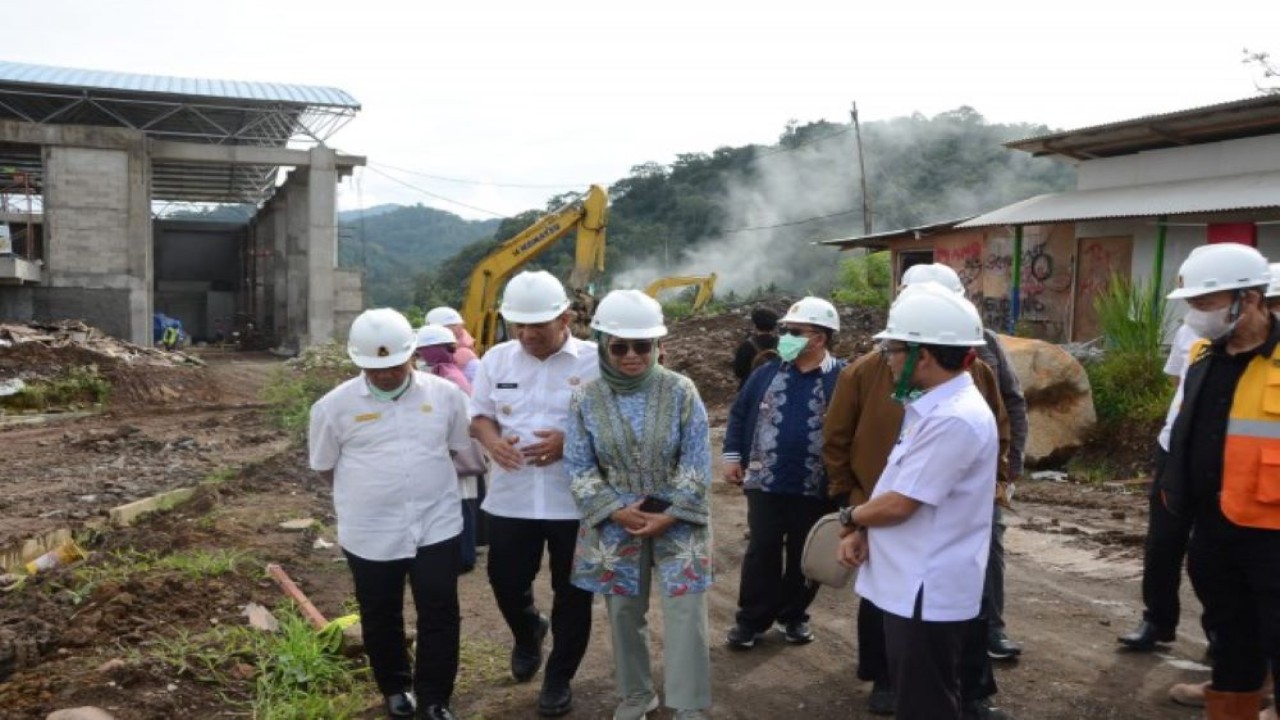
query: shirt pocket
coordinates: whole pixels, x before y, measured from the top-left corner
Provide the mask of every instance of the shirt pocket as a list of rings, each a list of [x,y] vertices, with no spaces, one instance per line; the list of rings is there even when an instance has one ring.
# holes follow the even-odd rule
[[[511,424],[512,418],[521,415],[527,406],[526,395],[529,391],[521,388],[495,388],[491,394],[493,402],[493,410],[495,419],[505,426]]]
[[[1256,494],[1256,498],[1258,502],[1271,505],[1280,505],[1280,447],[1269,447],[1261,450],[1258,472],[1258,484]]]
[[[422,445],[428,454],[433,456],[440,455],[448,456],[448,451],[450,410],[444,403],[423,401],[413,414],[411,422],[412,431],[415,438],[422,441]]]

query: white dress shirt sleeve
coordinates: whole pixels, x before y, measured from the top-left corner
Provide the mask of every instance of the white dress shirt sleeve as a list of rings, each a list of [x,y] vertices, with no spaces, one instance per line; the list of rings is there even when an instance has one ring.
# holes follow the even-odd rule
[[[496,412],[495,403],[492,396],[493,382],[488,370],[489,364],[483,358],[475,363],[478,367],[472,386],[472,392],[469,403],[469,417],[483,416],[496,419]]]
[[[340,447],[333,416],[328,406],[322,399],[313,405],[310,412],[308,440],[309,444],[309,464],[312,469],[318,471],[333,470],[338,462]]]
[[[471,439],[469,431],[469,417],[468,398],[460,389],[451,386],[448,396],[451,413],[448,441],[450,449],[457,452],[467,451],[471,446]]]
[[[939,505],[955,488],[946,478],[957,478],[957,468],[969,468],[973,462],[978,444],[967,441],[971,434],[964,429],[965,420],[952,416],[931,416],[921,420],[918,429],[910,440],[910,452],[903,453],[890,490],[935,507]]]

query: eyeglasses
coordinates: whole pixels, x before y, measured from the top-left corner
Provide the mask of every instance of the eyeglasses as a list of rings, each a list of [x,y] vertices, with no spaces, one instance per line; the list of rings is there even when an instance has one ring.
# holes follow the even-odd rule
[[[781,326],[777,329],[780,335],[786,335],[806,337],[814,333],[813,331],[803,328],[791,326]]]
[[[642,340],[618,341],[610,342],[608,346],[609,353],[614,357],[619,358],[625,357],[630,350],[639,356],[647,355],[652,352],[654,345],[654,341],[650,339]]]
[[[886,356],[901,352],[907,352],[908,348],[907,346],[891,346],[888,341],[882,341],[877,344],[877,348],[881,354]]]

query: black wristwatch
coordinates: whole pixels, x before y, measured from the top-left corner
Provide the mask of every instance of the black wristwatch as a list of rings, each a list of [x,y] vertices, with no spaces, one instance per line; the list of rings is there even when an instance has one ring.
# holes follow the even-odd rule
[[[838,517],[841,525],[848,528],[856,528],[860,526],[853,520],[853,512],[859,506],[848,506],[840,509]]]

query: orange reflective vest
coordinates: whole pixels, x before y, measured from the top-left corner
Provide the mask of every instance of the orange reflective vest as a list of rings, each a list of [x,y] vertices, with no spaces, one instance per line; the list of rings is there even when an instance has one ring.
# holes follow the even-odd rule
[[[1250,362],[1237,384],[1230,412],[1224,451],[1220,502],[1223,515],[1235,525],[1280,531],[1280,345],[1276,345],[1270,357],[1259,355]],[[1200,341],[1192,348],[1191,357],[1196,357],[1207,348],[1208,341]]]

